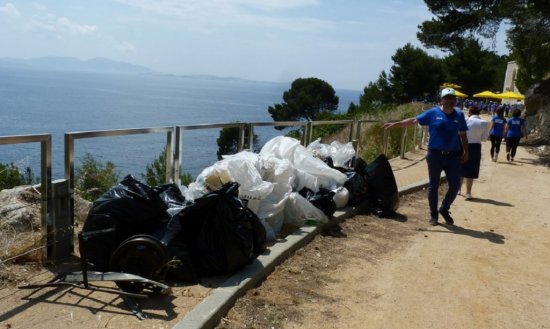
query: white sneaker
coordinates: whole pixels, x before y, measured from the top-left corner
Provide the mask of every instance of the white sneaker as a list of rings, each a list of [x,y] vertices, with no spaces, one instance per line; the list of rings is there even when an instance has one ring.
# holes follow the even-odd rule
[[[465,200],[471,200],[472,199],[472,195],[470,193],[466,193],[465,198]]]

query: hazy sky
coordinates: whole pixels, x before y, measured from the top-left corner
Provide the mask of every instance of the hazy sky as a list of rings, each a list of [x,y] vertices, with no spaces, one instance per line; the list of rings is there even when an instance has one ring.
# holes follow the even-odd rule
[[[145,66],[164,73],[181,74],[205,74],[265,81],[290,82],[299,77],[317,77],[329,82],[334,88],[361,90],[371,81],[375,81],[382,70],[388,70],[392,63],[391,57],[397,49],[408,43],[421,47],[416,38],[418,24],[433,17],[422,0],[387,1],[375,0],[95,0],[68,0],[0,1],[0,57],[26,58],[48,56],[66,56],[84,59],[103,57]],[[496,40],[498,54],[507,54],[502,35]]]

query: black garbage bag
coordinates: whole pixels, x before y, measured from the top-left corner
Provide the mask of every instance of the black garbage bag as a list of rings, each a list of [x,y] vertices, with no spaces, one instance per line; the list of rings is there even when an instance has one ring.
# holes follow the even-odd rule
[[[326,164],[331,168],[334,168],[334,165],[332,157],[329,156],[327,157],[322,161]]]
[[[352,158],[344,163],[344,168],[349,168],[358,173],[364,177],[367,175],[366,168],[368,164],[365,160],[360,157],[353,156]]]
[[[169,219],[166,205],[154,189],[140,182],[129,174],[117,185],[112,188],[95,201],[86,219],[81,233],[82,239],[81,254],[85,254],[86,258],[92,269],[100,271],[107,271],[109,267],[109,260],[112,253],[118,245],[130,237],[138,234],[149,233],[161,230],[165,226]]]
[[[343,186],[349,191],[349,198],[348,205],[356,205],[366,200],[368,187],[366,176],[367,176],[365,169],[367,164],[362,158],[354,156],[349,160],[345,163],[343,167],[333,167],[343,173],[347,176],[347,179]]]
[[[192,261],[200,275],[213,275],[230,273],[250,262],[258,254],[265,250],[266,232],[258,217],[237,198],[238,192],[238,183],[228,183],[219,190],[210,193],[198,199],[183,209],[171,219],[163,242],[170,245],[172,241],[181,240],[177,243],[184,243],[188,247]]]
[[[181,282],[195,283],[199,282],[199,273],[192,261],[190,248],[186,242],[181,239],[175,239],[181,230],[181,226],[180,221],[171,219],[159,234],[156,234],[162,245],[166,246],[168,264],[165,265],[164,275],[166,280]],[[178,213],[184,208],[194,203],[186,200],[178,186],[174,184],[164,184],[158,190],[159,195],[167,207],[167,211],[169,215],[174,215]]]
[[[331,218],[334,213],[336,209],[336,205],[333,198],[334,198],[335,192],[329,190],[321,187],[317,193],[313,192],[310,188],[304,187],[298,193],[305,198],[317,208],[321,210],[325,215]]]
[[[366,200],[368,188],[367,181],[362,175],[354,171],[345,172],[347,179],[345,183],[344,182],[344,186],[349,192],[349,198],[348,205],[355,205],[359,204],[365,200]]]
[[[385,155],[381,154],[371,163],[366,166],[365,170],[367,177],[368,191],[367,193],[371,211],[380,217],[390,217],[394,215],[399,205],[398,187],[390,164]]]

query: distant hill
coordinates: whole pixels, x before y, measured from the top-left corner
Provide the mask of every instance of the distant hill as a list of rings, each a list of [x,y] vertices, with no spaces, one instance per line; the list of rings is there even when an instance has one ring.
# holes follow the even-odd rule
[[[69,57],[55,57],[42,57],[25,59],[5,58],[0,58],[0,68],[28,69],[49,70],[74,71],[83,72],[110,73],[127,74],[154,74],[156,72],[146,67],[108,59],[104,58],[94,58],[85,60]]]

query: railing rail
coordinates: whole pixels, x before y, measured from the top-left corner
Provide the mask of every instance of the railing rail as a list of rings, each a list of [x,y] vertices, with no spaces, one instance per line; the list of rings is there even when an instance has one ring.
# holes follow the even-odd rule
[[[51,178],[52,142],[52,138],[51,134],[36,134],[33,135],[0,136],[0,145],[28,143],[40,143],[41,171],[40,179],[41,197],[40,196],[41,204],[41,242],[49,246],[48,241],[49,234],[52,228],[50,219],[51,217],[51,197],[52,183]],[[40,248],[41,252],[41,258],[45,261],[48,257],[48,248]]]

